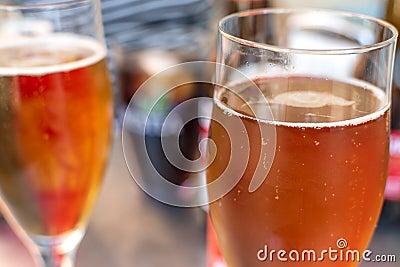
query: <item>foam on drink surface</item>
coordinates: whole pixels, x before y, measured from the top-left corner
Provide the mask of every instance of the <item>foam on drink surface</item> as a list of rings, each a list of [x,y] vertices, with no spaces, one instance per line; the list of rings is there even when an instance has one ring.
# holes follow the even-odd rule
[[[66,72],[94,64],[106,57],[106,49],[102,44],[93,38],[74,34],[64,33],[55,33],[50,35],[28,38],[20,38],[3,41],[0,45],[0,76],[15,76],[19,75],[36,76],[60,72]]]
[[[232,106],[224,102],[229,102],[227,95],[235,95],[230,92],[214,100],[217,107],[221,109],[223,113],[229,116],[235,116],[255,120],[262,123],[291,127],[308,128],[339,127],[359,125],[378,118],[384,114],[389,108],[387,101],[387,95],[380,89],[368,83],[358,80],[352,80],[347,83],[332,81],[342,85],[342,89],[347,86],[349,91],[355,88],[368,99],[364,99],[359,95],[353,98],[348,98],[336,95],[328,91],[323,91],[320,87],[316,90],[309,90],[302,84],[302,90],[297,90],[293,89],[289,91],[279,92],[278,86],[274,86],[278,93],[272,93],[261,88],[266,99],[256,100],[249,100],[242,96],[233,96],[231,103],[236,103]],[[317,113],[323,109],[330,110],[335,108],[344,114],[349,110],[355,110],[357,103],[375,102],[370,108],[372,110],[358,111],[358,115],[350,118],[338,119],[331,121],[328,118],[330,114],[322,115]],[[301,113],[306,117],[318,116],[322,117],[326,117],[326,121],[311,122],[306,119],[302,121],[288,121],[274,116],[273,109],[286,111],[292,109],[292,113]],[[264,78],[269,85],[281,82],[290,77],[279,77],[272,80],[269,78]],[[261,120],[258,116],[260,108],[264,117]],[[328,80],[311,78],[318,81]],[[235,106],[242,101],[246,103]],[[249,113],[255,114],[252,117]],[[241,89],[241,93],[246,92]],[[296,83],[294,82],[294,89]],[[240,101],[236,100],[240,98]]]
[[[347,106],[351,105],[355,103],[355,101],[346,100],[342,97],[336,96],[332,94],[328,93],[321,92],[307,91],[294,91],[290,92],[286,92],[278,95],[272,98],[271,102],[284,105],[296,107],[311,108],[315,108],[322,107],[330,105]]]

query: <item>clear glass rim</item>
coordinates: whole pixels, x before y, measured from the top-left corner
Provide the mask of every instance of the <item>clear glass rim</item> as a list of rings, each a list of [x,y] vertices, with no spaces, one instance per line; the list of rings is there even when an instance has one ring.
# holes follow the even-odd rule
[[[94,0],[64,0],[64,1],[56,3],[42,4],[31,4],[23,5],[25,4],[20,5],[12,4],[0,4],[0,11],[3,10],[16,10],[37,9],[54,9],[66,7],[72,5],[93,1]]]
[[[379,49],[396,43],[398,35],[398,31],[395,26],[386,21],[367,15],[344,11],[329,9],[307,8],[289,9],[291,8],[263,8],[261,9],[256,9],[239,12],[231,14],[220,19],[218,26],[219,33],[226,38],[239,44],[265,50],[268,50],[281,53],[310,54],[326,55],[355,54],[365,53],[366,52]],[[325,50],[321,49],[316,50],[312,49],[306,49],[290,48],[257,42],[244,39],[233,35],[223,30],[223,25],[228,21],[234,18],[245,17],[249,17],[257,15],[274,14],[302,14],[305,13],[323,13],[345,17],[352,17],[367,20],[388,29],[392,34],[392,36],[382,41],[366,45],[362,45],[352,48],[328,49]]]

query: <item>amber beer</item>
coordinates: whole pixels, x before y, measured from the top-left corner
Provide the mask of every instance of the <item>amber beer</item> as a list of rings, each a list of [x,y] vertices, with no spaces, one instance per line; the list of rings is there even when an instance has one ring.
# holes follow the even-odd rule
[[[44,38],[11,40],[0,44],[0,186],[2,195],[17,219],[30,236],[45,236],[58,235],[82,227],[99,189],[104,170],[111,138],[110,131],[112,119],[111,89],[105,61],[105,47],[93,39],[69,34],[55,34]]]
[[[355,266],[359,262],[352,260],[330,260],[328,255],[321,256],[322,251],[331,248],[340,251],[336,240],[345,238],[348,244],[344,249],[359,250],[361,255],[366,248],[376,225],[382,203],[388,164],[389,120],[388,106],[385,101],[386,97],[381,90],[359,81],[344,82],[310,77],[283,77],[279,78],[259,78],[254,81],[262,90],[269,103],[275,121],[256,120],[250,111],[250,107],[255,110],[268,107],[260,101],[245,105],[238,95],[231,92],[222,93],[214,103],[213,118],[217,118],[219,122],[212,121],[210,132],[212,140],[216,143],[217,153],[215,160],[207,171],[208,182],[215,181],[229,164],[237,164],[229,161],[231,153],[240,153],[241,144],[232,144],[224,127],[235,117],[239,117],[247,131],[250,147],[250,157],[244,174],[234,188],[224,196],[210,205],[210,215],[217,234],[220,246],[229,267],[282,266]],[[276,128],[276,148],[272,166],[261,186],[253,194],[248,191],[256,166],[262,163],[261,147],[273,145],[261,139],[262,133],[270,131],[272,126]],[[260,261],[256,254],[266,246],[271,250],[284,250],[288,253],[292,250],[302,251],[311,249],[316,251],[316,260],[289,260],[285,262],[270,258]]]

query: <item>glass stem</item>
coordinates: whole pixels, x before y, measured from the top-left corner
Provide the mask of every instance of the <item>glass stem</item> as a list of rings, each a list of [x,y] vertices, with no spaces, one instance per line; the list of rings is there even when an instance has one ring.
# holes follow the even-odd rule
[[[76,253],[80,243],[85,233],[85,229],[78,229],[65,235],[60,236],[46,237],[37,237],[32,239],[35,245],[37,258],[36,258],[38,266],[49,267],[74,267]]]
[[[40,250],[40,259],[42,263],[43,267],[74,267],[75,258],[77,249],[77,247],[67,252],[63,252],[59,251],[57,247],[41,247]]]

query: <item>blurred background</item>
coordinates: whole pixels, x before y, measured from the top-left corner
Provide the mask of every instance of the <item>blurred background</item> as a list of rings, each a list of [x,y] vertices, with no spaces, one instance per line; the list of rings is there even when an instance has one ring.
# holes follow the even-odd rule
[[[121,144],[121,124],[125,112],[132,112],[140,122],[140,107],[126,110],[131,97],[146,79],[170,66],[184,62],[196,60],[215,60],[217,22],[222,16],[237,11],[265,7],[286,7],[297,8],[308,7],[331,8],[362,13],[386,19],[400,28],[400,1],[394,0],[251,0],[102,0],[102,6],[105,34],[109,51],[109,64],[115,90],[116,125],[114,149],[101,193],[92,215],[87,234],[84,239],[77,256],[77,266],[92,266],[139,267],[166,266],[219,267],[223,266],[207,222],[206,212],[201,208],[176,208],[161,203],[147,196],[134,182],[126,166]],[[362,263],[362,266],[400,266],[400,181],[400,161],[398,167],[391,167],[382,215],[370,248],[375,253],[396,255],[397,263]],[[177,88],[174,93],[166,96],[156,109],[150,120],[151,129],[147,130],[145,137],[149,144],[148,149],[151,159],[163,174],[175,184],[184,184],[189,175],[171,166],[162,154],[160,140],[161,129],[160,125],[170,110],[181,102],[196,96],[211,96],[212,87],[202,84],[195,84],[184,88]],[[4,220],[0,220],[0,267],[32,267],[33,263],[28,253]],[[400,103],[397,99],[400,85],[400,69],[395,68],[392,137],[392,166],[400,156],[400,135],[397,131],[400,127]],[[183,153],[190,158],[198,157],[197,140],[205,130],[201,121],[193,121],[181,134]],[[134,122],[127,122],[126,129],[129,134],[125,147],[131,148],[134,155],[137,151],[134,143],[140,138]],[[205,73],[195,73],[188,71],[163,77],[162,82],[167,86],[181,77],[199,77]],[[157,88],[151,88],[143,101],[153,98]],[[145,177],[148,170],[141,169],[140,157],[136,166]],[[177,197],[189,198],[194,196],[188,196],[177,192]],[[202,113],[202,107],[198,107],[197,112]],[[19,2],[2,0],[4,2]]]

